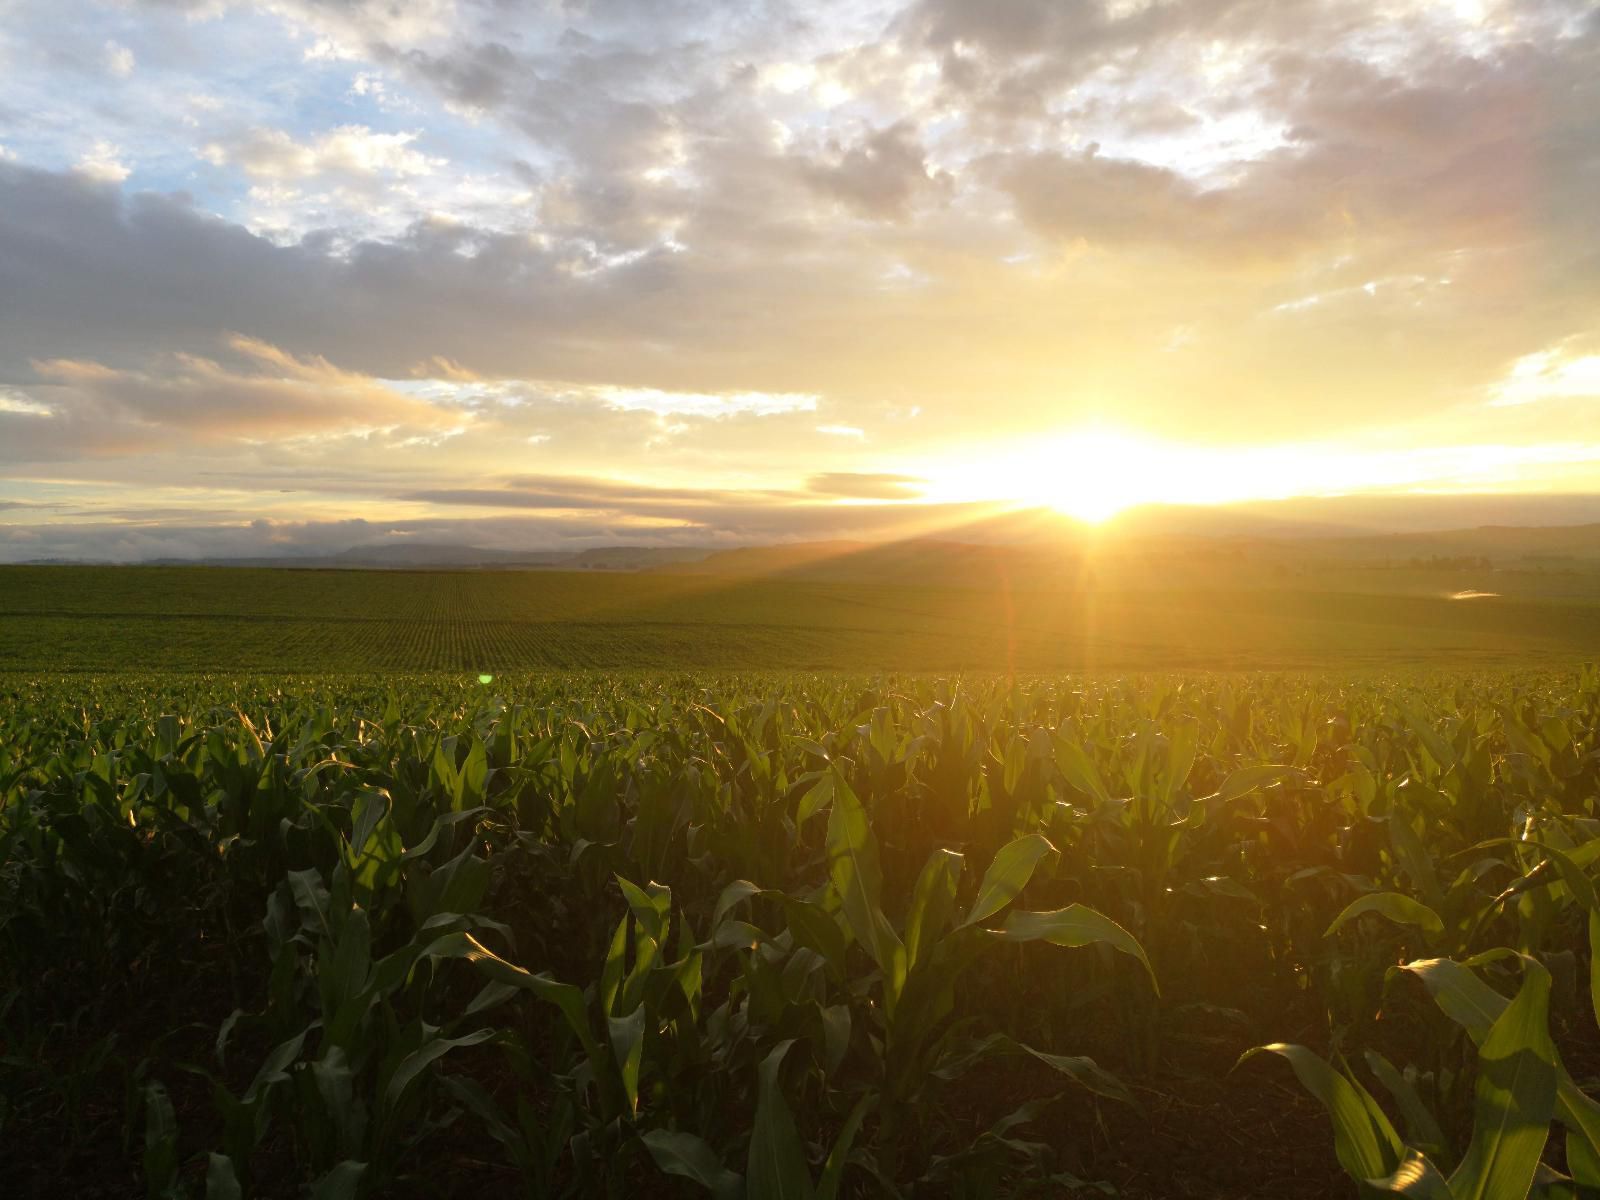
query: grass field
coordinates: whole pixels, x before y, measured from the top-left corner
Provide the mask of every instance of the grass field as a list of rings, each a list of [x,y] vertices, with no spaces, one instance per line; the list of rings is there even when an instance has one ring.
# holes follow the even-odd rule
[[[1600,590],[1511,577],[1498,598],[1452,601],[1455,578],[1327,570],[1272,586],[1228,586],[1225,573],[1190,576],[1171,586],[1042,587],[994,578],[881,582],[698,574],[525,571],[301,571],[199,567],[4,567],[0,569],[0,670],[501,671],[525,669],[894,669],[1040,672],[1063,669],[1288,668],[1444,663],[1462,666],[1574,661],[1600,654]]]

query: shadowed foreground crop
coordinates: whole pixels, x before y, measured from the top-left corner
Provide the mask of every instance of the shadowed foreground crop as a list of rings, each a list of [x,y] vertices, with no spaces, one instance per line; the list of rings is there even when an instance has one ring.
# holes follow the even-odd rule
[[[1111,1194],[1130,1196],[1355,1195],[1358,1180],[1414,1178],[1438,1196],[1569,1195],[1600,1182],[1600,1107],[1585,1092],[1597,1062],[1590,943],[1600,922],[1592,865],[1600,853],[1600,673],[1302,680],[1253,676],[1000,682],[932,678],[555,676],[442,679],[87,677],[5,683],[0,718],[0,947],[5,963],[0,1156],[20,1195],[365,1196],[440,1194],[801,1196]]]

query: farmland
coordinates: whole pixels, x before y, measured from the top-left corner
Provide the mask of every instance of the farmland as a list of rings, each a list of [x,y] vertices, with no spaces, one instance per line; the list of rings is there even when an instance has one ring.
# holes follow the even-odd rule
[[[0,685],[1,1164],[18,1195],[193,1196],[588,1195],[737,1196],[1350,1196],[1360,1180],[1415,1177],[1441,1196],[1506,1197],[1600,1185],[1594,862],[1600,849],[1600,671],[1571,665],[1492,672],[1035,678],[773,674],[237,675],[13,675]]]
[[[1451,600],[1456,590],[1486,586],[1483,574],[1417,574],[1324,570],[1275,581],[1240,577],[1232,567],[1182,574],[1167,569],[1136,579],[1109,578],[1097,587],[1068,586],[1054,578],[1009,578],[980,563],[904,578],[880,572],[849,580],[813,574],[743,575],[591,572],[305,571],[187,567],[0,567],[0,671],[483,671],[601,669],[765,669],[1001,671],[1382,667],[1405,663],[1493,666],[1566,662],[1600,654],[1600,588],[1596,576],[1497,576],[1487,581],[1496,598]]]

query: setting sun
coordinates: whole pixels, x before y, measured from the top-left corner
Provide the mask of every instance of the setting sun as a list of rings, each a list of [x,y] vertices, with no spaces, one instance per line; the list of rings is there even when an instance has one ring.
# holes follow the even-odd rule
[[[1048,507],[1092,525],[1103,521],[1130,507],[1160,499],[1162,481],[1152,469],[1163,456],[1158,447],[1124,434],[1104,431],[1088,431],[1068,435],[1019,456],[1013,463],[1001,465],[1002,477],[994,480],[996,494],[1005,494],[1007,478],[1020,500]]]
[[[1161,475],[1153,469],[1156,463],[1172,457],[1157,445],[1120,432],[1094,429],[1073,432],[988,454],[974,454],[956,462],[929,466],[926,498],[943,502],[988,501],[1047,507],[1087,523],[1099,523],[1132,506],[1164,499]]]
[[[1324,497],[1379,493],[1451,493],[1466,483],[1482,494],[1516,492],[1542,478],[1548,482],[1587,460],[1592,448],[1566,443],[1410,448],[1374,446],[1359,442],[1226,446],[1170,441],[1098,425],[1011,445],[971,448],[958,458],[919,464],[915,473],[925,481],[918,498],[939,503],[994,503],[1049,508],[1088,524],[1098,524],[1139,505],[1209,506],[1310,496]]]
[[[1035,481],[1037,500],[1060,512],[1089,523],[1099,523],[1132,506],[1159,498],[1150,474],[1156,455],[1151,447],[1129,437],[1113,433],[1091,432],[1067,436],[1052,448],[1049,463],[1042,464]]]

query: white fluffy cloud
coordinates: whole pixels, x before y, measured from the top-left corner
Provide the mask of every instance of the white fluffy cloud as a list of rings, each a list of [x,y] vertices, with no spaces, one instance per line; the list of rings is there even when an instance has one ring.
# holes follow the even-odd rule
[[[99,182],[120,183],[128,178],[132,170],[123,161],[121,148],[105,139],[97,139],[78,157],[77,168],[82,175]]]
[[[301,181],[324,175],[380,176],[407,177],[433,174],[445,164],[443,157],[430,157],[415,148],[416,132],[378,133],[363,125],[342,125],[306,141],[299,141],[281,129],[255,128],[229,140],[208,142],[201,151],[202,157],[215,166],[235,165],[252,178],[279,181]]]

